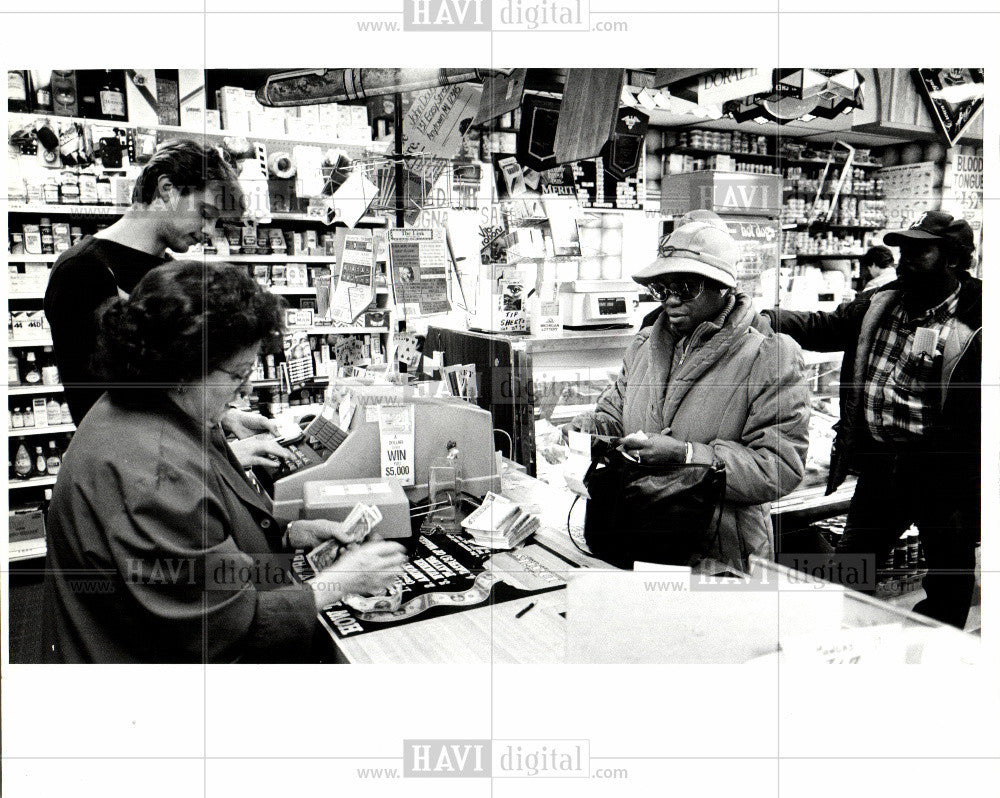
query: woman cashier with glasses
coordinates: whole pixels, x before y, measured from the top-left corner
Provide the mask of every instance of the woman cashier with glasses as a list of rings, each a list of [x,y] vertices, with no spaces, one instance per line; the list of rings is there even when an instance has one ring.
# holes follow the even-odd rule
[[[98,354],[110,388],[84,417],[64,458],[48,513],[46,575],[40,633],[42,662],[115,663],[292,662],[315,659],[316,612],[347,594],[371,595],[390,585],[400,573],[406,552],[396,543],[377,539],[356,545],[306,585],[292,577],[291,561],[295,548],[309,549],[330,537],[349,544],[351,531],[330,520],[300,520],[281,525],[273,515],[270,500],[254,491],[223,435],[219,422],[236,396],[245,391],[261,344],[283,330],[280,299],[258,286],[240,265],[175,261],[147,272],[129,298],[111,300],[101,315]]]
[[[641,463],[660,465],[687,463],[724,464],[727,478],[719,545],[721,558],[729,565],[741,564],[743,552],[773,559],[774,550],[769,503],[791,492],[803,478],[807,451],[810,395],[800,348],[788,337],[774,333],[737,287],[738,247],[721,219],[712,214],[710,219],[686,223],[661,241],[657,259],[633,276],[662,304],[650,325],[641,330],[627,349],[621,374],[599,399],[594,410],[576,417],[568,426],[581,432],[621,438],[620,446]]]

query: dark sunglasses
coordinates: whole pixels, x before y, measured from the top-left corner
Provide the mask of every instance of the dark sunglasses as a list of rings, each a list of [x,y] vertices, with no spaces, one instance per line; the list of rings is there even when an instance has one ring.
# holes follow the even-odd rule
[[[658,301],[663,302],[671,295],[681,302],[689,302],[699,297],[705,289],[705,284],[703,280],[677,280],[667,283],[656,281],[647,283],[647,288],[650,294]]]

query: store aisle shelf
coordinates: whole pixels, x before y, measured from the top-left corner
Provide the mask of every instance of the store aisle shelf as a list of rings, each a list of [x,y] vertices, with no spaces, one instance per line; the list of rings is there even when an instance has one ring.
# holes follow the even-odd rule
[[[51,113],[8,113],[11,119],[23,119],[26,123],[42,117],[61,122],[74,122],[78,124],[132,130],[155,131],[159,133],[170,133],[188,136],[195,134],[217,139],[237,136],[256,141],[272,141],[316,145],[316,140],[282,134],[265,133],[250,131],[195,129],[177,126],[145,124],[120,120],[103,120],[90,118],[59,116]],[[391,143],[374,141],[370,142],[330,139],[323,139],[322,143],[326,145],[359,150],[376,154],[385,154]],[[112,169],[111,171],[121,171],[121,169]]]
[[[326,220],[321,216],[304,212],[272,212],[269,216],[270,221],[308,221],[326,223]],[[388,217],[373,215],[365,215],[358,220],[358,224],[365,225],[384,225],[388,223]],[[334,222],[339,221],[335,219]]]
[[[8,261],[12,263],[54,263],[60,254],[42,254],[20,253],[12,253],[8,252]]]
[[[36,292],[14,292],[8,294],[8,301],[25,300],[35,301],[44,299],[44,291],[38,291]]]
[[[388,327],[368,327],[360,326],[354,327],[313,326],[309,327],[292,327],[288,328],[288,332],[305,332],[310,335],[324,335],[371,334],[384,334],[389,332]]]
[[[14,386],[8,385],[8,394],[12,396],[35,395],[42,394],[59,393],[64,391],[63,385],[42,385]]]
[[[74,424],[57,424],[59,425],[40,426],[13,428],[9,428],[8,433],[8,437],[21,437],[62,434],[74,432],[76,428]]]
[[[43,337],[26,339],[8,339],[8,348],[35,348],[39,347],[52,346],[52,341],[51,336],[47,337]]]
[[[9,480],[8,485],[9,490],[51,486],[55,484],[57,476],[43,476],[26,479],[13,479]]]
[[[245,254],[232,254],[228,255],[214,254],[185,255],[185,257],[201,260],[202,258],[207,262],[257,263],[273,263],[277,264],[294,263],[307,263],[323,264],[336,262],[336,255],[302,255],[268,254],[251,255]]]
[[[87,216],[119,216],[126,210],[127,206],[92,205],[74,204],[19,204],[13,203],[7,206],[8,213],[64,214]],[[31,255],[32,259],[44,256]]]
[[[316,287],[277,286],[271,286],[267,289],[272,293],[278,295],[309,296],[315,296],[317,291]]]
[[[45,538],[38,538],[29,540],[10,542],[8,549],[8,562],[15,562],[43,558],[47,552]]]

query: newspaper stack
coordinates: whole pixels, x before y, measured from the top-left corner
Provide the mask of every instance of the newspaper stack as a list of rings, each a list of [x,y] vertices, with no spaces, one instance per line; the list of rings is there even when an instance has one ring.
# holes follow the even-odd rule
[[[461,522],[462,527],[470,534],[476,544],[492,549],[510,549],[522,542],[537,530],[540,524],[539,518],[505,497],[489,491],[483,500],[483,504]]]

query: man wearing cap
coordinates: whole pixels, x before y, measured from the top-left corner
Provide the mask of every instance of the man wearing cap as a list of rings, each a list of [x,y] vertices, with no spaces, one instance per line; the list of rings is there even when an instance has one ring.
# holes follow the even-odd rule
[[[691,221],[661,240],[657,259],[634,276],[662,305],[656,321],[639,332],[626,351],[621,374],[599,399],[595,410],[573,419],[572,429],[624,438],[621,445],[644,464],[724,463],[728,477],[721,524],[721,558],[731,564],[741,563],[743,551],[773,558],[773,537],[768,503],[792,491],[802,479],[808,438],[809,396],[800,349],[789,337],[775,334],[736,287],[737,245],[727,230],[707,222]]]
[[[836,489],[850,472],[859,475],[833,575],[850,572],[842,566],[859,557],[881,563],[911,523],[917,524],[929,572],[922,583],[927,594],[914,611],[956,626],[964,627],[974,587],[975,548],[980,532],[980,463],[982,282],[967,273],[974,247],[971,226],[945,212],[926,212],[909,229],[885,235],[884,243],[901,248],[896,281],[833,312],[802,313],[779,310],[764,311],[776,330],[790,335],[809,351],[844,351],[840,393],[840,417],[831,457],[828,493]]]

